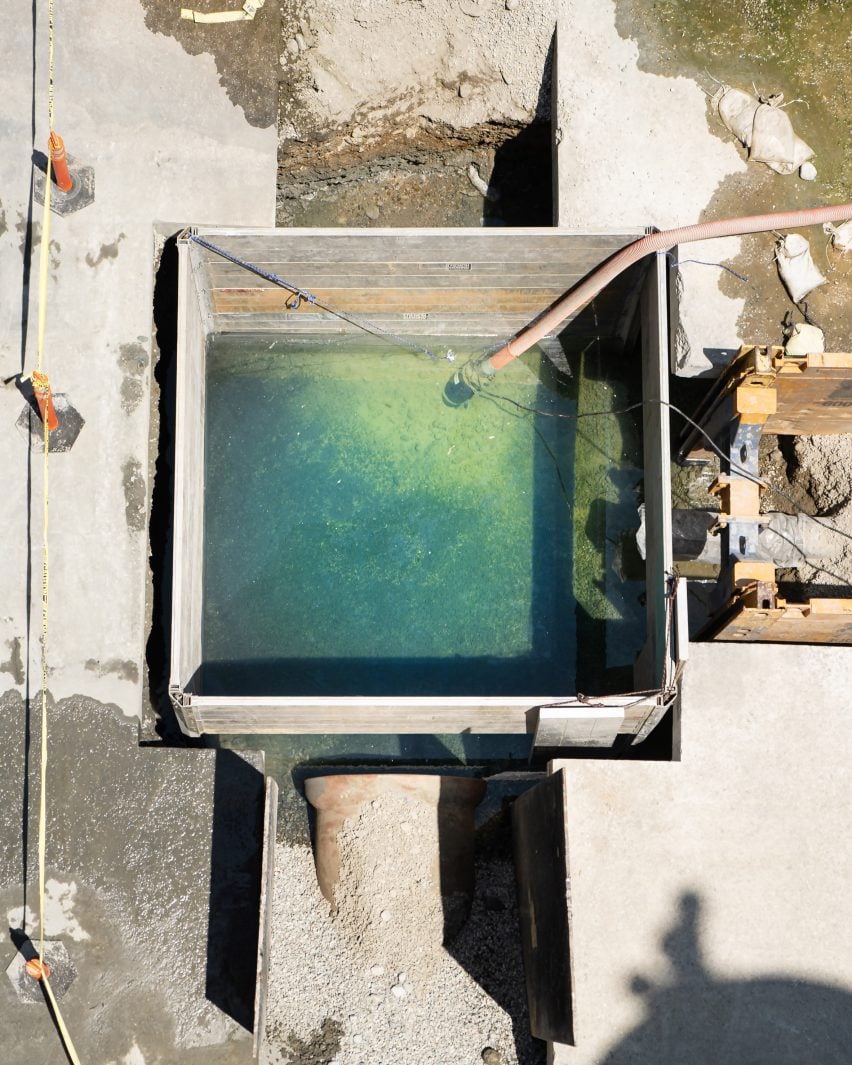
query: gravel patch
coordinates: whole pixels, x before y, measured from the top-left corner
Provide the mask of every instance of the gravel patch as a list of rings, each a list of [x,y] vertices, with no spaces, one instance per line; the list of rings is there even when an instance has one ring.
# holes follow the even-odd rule
[[[513,1065],[538,1065],[544,1062],[544,1044],[529,1037],[519,936],[513,864],[504,851],[484,847],[476,866],[477,886],[469,920],[447,949],[442,944],[444,917],[431,859],[437,842],[437,821],[424,804],[394,797],[374,802],[361,817],[347,823],[341,835],[341,868],[336,913],[319,891],[310,848],[277,844],[266,1034],[261,1060],[266,1065],[392,1065],[420,1062]],[[372,888],[368,895],[355,889],[368,877]]]

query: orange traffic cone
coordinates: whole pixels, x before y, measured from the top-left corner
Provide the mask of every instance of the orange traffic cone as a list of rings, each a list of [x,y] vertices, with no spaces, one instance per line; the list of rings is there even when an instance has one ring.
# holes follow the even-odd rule
[[[55,131],[51,131],[48,143],[52,168],[56,184],[60,191],[67,193],[71,191],[73,184],[68,168],[65,148],[63,140]]]
[[[54,405],[50,386],[47,374],[40,373],[34,370],[30,375],[35,396],[43,422],[46,422],[48,431],[52,431],[59,427],[59,422]]]

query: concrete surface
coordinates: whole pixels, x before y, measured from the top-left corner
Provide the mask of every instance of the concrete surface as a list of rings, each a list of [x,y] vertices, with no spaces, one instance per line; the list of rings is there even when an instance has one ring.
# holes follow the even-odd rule
[[[618,34],[615,0],[558,0],[554,117],[555,145],[555,215],[557,225],[581,229],[595,219],[596,225],[675,227],[700,221],[721,180],[747,168],[734,146],[711,131],[706,120],[707,100],[700,86],[690,78],[662,76],[639,68],[640,51],[636,41]],[[673,293],[671,326],[676,368],[687,376],[714,372],[739,345],[738,322],[745,300],[721,292],[718,270],[691,263],[678,271]],[[679,258],[724,261],[736,256],[741,246],[739,237],[682,246]]]
[[[138,729],[145,670],[149,419],[155,222],[175,230],[189,222],[270,226],[274,220],[276,161],[276,77],[268,77],[263,102],[256,76],[243,94],[233,70],[223,88],[213,55],[189,55],[175,39],[148,30],[140,0],[75,0],[56,9],[56,123],[71,156],[95,169],[95,203],[73,214],[52,217],[45,366],[55,390],[66,395],[85,422],[71,450],[51,457],[49,686],[51,697],[47,933],[66,946],[77,975],[61,1003],[83,1061],[142,1065],[246,1061],[251,1052],[249,987],[253,981],[257,921],[253,866],[260,843],[253,823],[262,807],[262,775],[236,755],[184,750],[139,750]],[[11,43],[0,76],[2,98],[0,174],[0,348],[5,387],[0,390],[0,495],[4,502],[0,524],[0,901],[7,928],[32,927],[38,909],[34,825],[38,731],[25,701],[39,688],[42,458],[15,424],[26,402],[14,378],[35,366],[36,306],[41,210],[31,207],[32,156],[46,147],[47,8],[24,0],[9,0],[0,13],[0,35]],[[7,977],[0,980],[0,1061],[57,1062],[63,1055],[46,1007],[20,1004]],[[0,949],[4,971],[16,952],[7,930]]]
[[[149,372],[151,362],[153,222],[270,225],[274,222],[277,135],[275,127],[254,128],[220,85],[213,57],[188,55],[174,39],[148,31],[139,0],[118,0],[110,5],[78,0],[56,10],[56,122],[70,153],[96,170],[95,204],[70,216],[52,218],[46,365],[55,390],[65,393],[86,421],[72,452],[57,456],[51,466],[51,690],[58,697],[84,692],[136,716],[141,706],[144,582],[146,564],[145,522],[133,518],[147,498]],[[0,36],[16,42],[0,72],[3,114],[0,124],[0,287],[5,295],[0,316],[3,379],[34,366],[40,207],[30,215],[31,155],[46,147],[46,12],[39,6],[35,77],[33,73],[33,8],[28,0],[10,0],[0,14]],[[26,664],[28,645],[28,566],[40,567],[41,460],[30,461],[26,440],[14,427],[25,401],[14,382],[0,390],[0,423],[6,460],[0,468],[2,567],[0,571],[0,659],[17,653]],[[22,670],[0,678],[0,687],[22,686]],[[39,649],[31,636],[28,655],[37,659]],[[35,254],[29,279],[26,268],[31,244]],[[30,591],[40,596],[38,578]]]
[[[848,845],[852,727],[852,648],[704,644],[691,646],[683,687],[681,763],[563,761],[567,780],[568,858],[571,884],[576,1046],[554,1046],[554,1065],[663,1065],[688,1061],[701,1065],[719,1062],[840,1065],[852,1044],[852,859]]]
[[[258,753],[245,758],[231,751],[138,748],[135,725],[115,707],[75,696],[50,705],[45,935],[64,944],[76,975],[60,1003],[82,1062],[172,1065],[179,1061],[224,1065],[250,1061],[257,942],[263,800],[263,760]],[[0,968],[5,970],[17,953],[11,932],[22,930],[38,943],[37,824],[39,713],[28,715],[22,696],[10,691],[0,699],[0,914],[4,923],[0,946]],[[63,1055],[48,1011],[41,1003],[22,1002],[5,976],[0,981],[0,1062],[59,1062]],[[29,797],[30,815],[22,823],[21,810]]]

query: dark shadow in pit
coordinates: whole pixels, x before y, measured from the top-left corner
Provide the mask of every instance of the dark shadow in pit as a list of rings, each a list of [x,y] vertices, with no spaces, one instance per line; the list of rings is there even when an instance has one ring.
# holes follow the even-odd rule
[[[484,226],[529,227],[546,227],[552,225],[553,209],[551,148],[551,133],[549,124],[535,123],[523,128],[513,137],[496,148],[489,186],[500,197],[495,200],[485,199],[483,206]]]
[[[189,745],[179,726],[168,693],[171,604],[175,375],[177,336],[178,251],[174,234],[165,241],[155,274],[153,302],[155,341],[152,354],[154,384],[158,393],[157,409],[151,412],[152,422],[157,428],[156,451],[151,479],[151,493],[148,531],[151,608],[151,625],[145,649],[148,706],[155,716],[155,729],[161,740],[172,745]]]
[[[489,187],[499,195],[499,199],[485,199],[483,209],[483,222],[486,227],[497,226],[517,227],[530,226],[550,227],[554,224],[552,130],[549,118],[551,105],[556,36],[554,31],[542,71],[535,120],[497,148],[489,182]]]
[[[477,828],[472,837],[451,803],[439,804],[439,832],[440,864],[444,902],[445,949],[511,1019],[517,1065],[545,1065],[547,1044],[533,1037],[530,1030],[511,828],[511,809],[515,799],[537,781],[537,777],[528,775],[487,781],[487,789],[477,815]],[[470,897],[469,915],[464,923],[457,892],[461,881],[459,869],[472,862],[475,878]]]
[[[207,696],[233,697],[238,696],[326,697],[357,696],[433,697],[524,696],[544,685],[548,690],[565,690],[565,681],[550,681],[551,675],[558,676],[551,656],[533,653],[523,656],[404,658],[292,658],[223,660],[205,663],[193,677],[189,689]]]
[[[260,903],[264,806],[264,775],[234,752],[220,749],[215,754],[208,927],[205,992],[207,999],[249,1031],[253,1029]]]

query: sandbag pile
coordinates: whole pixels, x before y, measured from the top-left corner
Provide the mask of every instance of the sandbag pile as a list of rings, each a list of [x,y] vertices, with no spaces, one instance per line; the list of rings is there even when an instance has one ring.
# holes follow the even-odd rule
[[[764,163],[779,174],[787,175],[807,164],[801,175],[809,181],[816,177],[816,170],[807,162],[815,153],[795,132],[790,119],[783,107],[783,93],[756,97],[747,92],[722,84],[713,96],[711,101],[723,123],[749,151],[749,159]]]

